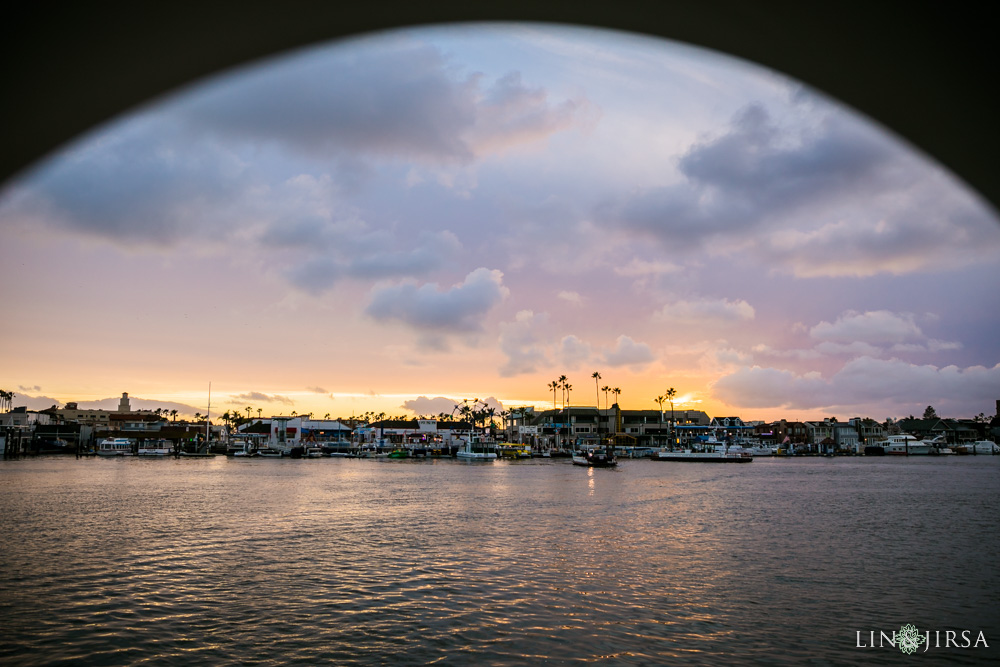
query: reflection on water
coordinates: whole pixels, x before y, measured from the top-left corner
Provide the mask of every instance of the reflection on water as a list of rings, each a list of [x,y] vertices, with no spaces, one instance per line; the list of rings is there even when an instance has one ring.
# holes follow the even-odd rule
[[[461,461],[283,460],[81,460],[50,458],[0,462],[0,617],[4,630],[0,661],[29,664],[232,663],[443,664],[605,661],[628,664],[745,662],[867,664],[906,661],[898,649],[858,649],[856,631],[894,631],[907,622],[928,630],[982,630],[989,649],[932,649],[936,663],[977,664],[1000,655],[998,540],[1000,457],[955,457],[950,460],[835,459],[761,460],[742,466],[624,461],[615,469],[587,469],[554,459],[472,465]]]

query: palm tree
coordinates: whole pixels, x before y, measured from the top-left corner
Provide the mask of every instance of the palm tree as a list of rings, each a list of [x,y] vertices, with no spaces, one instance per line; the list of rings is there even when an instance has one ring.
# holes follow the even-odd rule
[[[594,371],[591,376],[595,381],[595,389],[597,400],[598,419],[597,423],[598,427],[598,433],[600,432],[599,425],[600,399],[599,379],[600,381],[601,377],[600,372]]]
[[[652,400],[658,403],[660,408],[659,413],[659,421],[658,430],[661,431],[662,429],[663,413],[663,404],[666,400],[665,395],[661,395]],[[661,446],[662,444],[662,435],[661,437]]]
[[[565,394],[565,387],[567,380],[567,375],[561,375],[557,380],[560,384],[563,389],[563,402],[564,408],[566,403]]]
[[[664,398],[671,403],[671,436],[673,436],[675,427],[674,410],[674,404],[673,400],[676,396],[677,392],[672,386],[664,393]]]
[[[249,422],[250,418],[252,408],[249,406],[246,407],[247,417],[247,418]]]
[[[324,418],[324,420],[329,420],[330,418],[330,413],[325,413]]]
[[[556,392],[559,387],[558,381],[552,381],[547,387],[552,390],[553,394],[553,406],[554,412],[556,409]]]
[[[259,420],[262,416],[262,409],[259,408],[257,409],[258,415]]]
[[[173,408],[170,412],[171,417],[173,422],[176,422],[176,419],[178,414],[178,410]]]

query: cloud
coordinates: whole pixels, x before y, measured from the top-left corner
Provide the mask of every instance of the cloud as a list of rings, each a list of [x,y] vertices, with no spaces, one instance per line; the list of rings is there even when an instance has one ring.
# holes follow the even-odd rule
[[[327,246],[318,235],[305,252],[304,258],[284,272],[292,284],[312,294],[321,294],[342,279],[375,280],[379,279],[423,276],[443,267],[447,261],[457,255],[461,246],[456,236],[448,231],[435,232],[421,231],[413,245],[404,251],[391,248],[399,243],[387,232],[369,232],[355,235],[334,247]]]
[[[43,410],[55,406],[63,406],[62,402],[52,397],[41,395],[32,396],[26,393],[15,393],[12,402],[12,407],[25,407],[30,410]],[[113,409],[116,409],[118,404],[114,403]],[[22,392],[26,390],[19,387]]]
[[[248,392],[243,394],[235,395],[229,397],[229,403],[234,404],[254,402],[275,403],[280,403],[288,405],[292,405],[293,401],[288,397],[280,395],[269,395],[259,392]]]
[[[574,335],[569,335],[561,338],[557,354],[559,362],[570,369],[576,369],[584,362],[590,359],[592,355],[591,346]],[[619,352],[623,355],[622,359],[627,357],[635,351],[631,349],[627,350],[622,349],[623,344],[620,338],[615,352]]]
[[[719,379],[713,386],[714,397],[726,403],[747,408],[825,409],[835,408],[863,410],[876,409],[910,412],[930,404],[937,406],[939,414],[962,415],[970,406],[982,403],[985,397],[1000,396],[1000,363],[993,367],[973,366],[962,369],[954,365],[941,368],[929,365],[913,365],[897,359],[886,360],[862,357],[846,363],[839,371],[825,378],[818,372],[799,374],[785,370],[756,366],[743,368]]]
[[[947,270],[950,262],[991,261],[1000,245],[992,212],[961,185],[872,126],[846,114],[812,109],[813,122],[776,122],[762,104],[751,104],[738,113],[725,131],[696,143],[678,160],[679,182],[644,188],[600,206],[597,216],[643,238],[653,238],[669,249],[706,250],[715,253],[749,253],[769,266],[801,276],[868,276],[880,273],[902,274],[925,269]]]
[[[417,44],[404,39],[384,39],[372,46],[359,41],[350,50],[336,49],[317,50],[223,80],[187,100],[181,107],[187,121],[196,128],[246,141],[275,144],[307,155],[328,156],[346,152],[439,162],[467,162],[482,155],[540,139],[569,126],[586,100],[567,100],[551,103],[544,88],[526,86],[519,72],[510,72],[491,82],[479,73],[464,74],[435,47]]]
[[[860,342],[874,344],[887,344],[902,343],[925,337],[919,327],[914,323],[912,315],[894,313],[885,310],[861,312],[846,311],[833,323],[823,321],[809,329],[810,336],[817,340],[838,343],[849,343]]]
[[[18,385],[18,389],[23,392],[32,392],[32,393],[41,391],[41,386],[26,386]]]
[[[499,346],[507,361],[499,369],[500,377],[510,377],[533,372],[540,366],[549,363],[545,349],[545,340],[540,331],[548,322],[548,316],[544,313],[536,314],[529,310],[522,310],[517,313],[514,321],[501,323],[499,327]]]
[[[429,283],[419,286],[413,281],[375,289],[365,312],[374,319],[381,322],[396,321],[422,332],[448,333],[453,332],[478,332],[482,330],[482,318],[494,307],[508,296],[509,291],[503,284],[503,275],[502,271],[478,268],[467,275],[464,281],[443,291],[438,285]]]
[[[755,319],[755,309],[744,300],[730,301],[726,299],[692,301],[682,300],[664,306],[656,312],[656,317],[674,324],[700,324],[707,321],[718,322],[736,322]]]
[[[429,398],[425,396],[420,396],[415,399],[405,401],[400,407],[417,415],[422,415],[435,416],[441,413],[448,415],[452,415],[456,405],[461,404],[460,400],[444,397]]]
[[[647,344],[637,342],[625,335],[620,335],[616,340],[614,347],[604,353],[604,362],[612,367],[631,366],[639,366],[647,364],[655,360],[651,349]]]
[[[325,394],[330,393],[326,389],[316,386],[314,387],[306,387],[306,390],[312,393],[321,394]]]
[[[644,277],[675,274],[683,271],[683,266],[677,263],[660,260],[644,260],[633,258],[626,264],[622,266],[615,265],[614,270],[616,274],[628,277]]]
[[[903,353],[935,352],[962,349],[961,343],[929,339],[916,323],[912,314],[879,310],[862,312],[846,311],[832,323],[823,321],[809,329],[810,337],[820,342],[815,347],[816,352],[832,356],[879,356],[884,352]]]
[[[573,291],[567,291],[563,290],[565,291],[561,291],[557,294],[557,298],[575,305],[582,305],[582,299],[581,295],[577,292]]]

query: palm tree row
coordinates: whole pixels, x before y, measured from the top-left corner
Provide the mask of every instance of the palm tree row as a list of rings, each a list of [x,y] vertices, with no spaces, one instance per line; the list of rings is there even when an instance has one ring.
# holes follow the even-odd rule
[[[561,375],[558,379],[554,380],[547,385],[548,389],[553,392],[553,410],[557,410],[557,391],[562,390],[563,408],[568,410],[571,391],[573,387],[568,382],[566,375]],[[597,409],[601,410],[600,399],[600,395],[603,391],[605,399],[605,410],[609,410],[608,401],[608,393],[614,394],[617,403],[622,390],[617,387],[613,388],[607,385],[600,387],[600,381],[602,378],[600,372],[596,371],[591,374],[591,378],[595,380],[595,385],[597,404]]]
[[[0,390],[0,410],[5,412],[9,412],[12,408],[12,402],[15,395],[13,392],[6,390]]]

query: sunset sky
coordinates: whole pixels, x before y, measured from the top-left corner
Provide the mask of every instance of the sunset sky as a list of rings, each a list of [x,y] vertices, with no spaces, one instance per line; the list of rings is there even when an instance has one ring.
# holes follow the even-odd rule
[[[742,61],[675,43],[609,32],[536,25],[483,25],[411,29],[307,49],[200,82],[94,131],[0,190],[0,265],[5,311],[0,387],[34,410],[69,401],[112,408],[126,391],[136,407],[205,412],[211,382],[213,415],[234,408],[348,417],[370,410],[409,415],[449,412],[461,398],[492,398],[503,406],[552,406],[551,380],[567,375],[573,405],[596,405],[596,383],[620,388],[623,408],[650,409],[669,386],[678,390],[678,406],[752,419],[919,415],[928,404],[951,418],[994,413],[1000,390],[1000,223],[994,210],[948,172],[870,121],[798,82]]]

